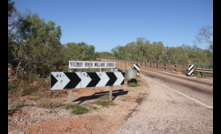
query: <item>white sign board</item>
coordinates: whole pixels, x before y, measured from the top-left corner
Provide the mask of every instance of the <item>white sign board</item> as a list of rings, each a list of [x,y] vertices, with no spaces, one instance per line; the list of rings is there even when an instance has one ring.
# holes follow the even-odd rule
[[[69,61],[69,69],[80,69],[85,68],[83,69],[94,68],[116,68],[115,62],[101,61]]]

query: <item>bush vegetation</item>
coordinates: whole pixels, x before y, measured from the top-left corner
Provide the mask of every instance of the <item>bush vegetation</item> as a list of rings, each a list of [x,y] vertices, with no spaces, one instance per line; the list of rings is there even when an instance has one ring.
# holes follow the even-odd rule
[[[66,111],[67,110],[71,109],[72,111],[70,112],[77,115],[82,114],[83,114],[89,111],[87,108],[79,105],[75,105],[69,104],[65,106]]]

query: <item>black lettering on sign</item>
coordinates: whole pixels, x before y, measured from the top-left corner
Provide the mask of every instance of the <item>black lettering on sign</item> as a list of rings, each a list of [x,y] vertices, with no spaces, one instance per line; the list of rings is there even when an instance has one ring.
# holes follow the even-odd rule
[[[98,63],[95,63],[95,67],[98,67]]]
[[[85,62],[85,67],[92,67],[93,65],[93,63],[91,62]]]
[[[107,63],[107,67],[114,67],[114,63]]]
[[[105,63],[95,63],[95,67],[105,67]]]
[[[79,62],[70,62],[71,67],[82,67],[83,65],[83,63]]]
[[[101,63],[101,67],[105,67],[105,63]]]

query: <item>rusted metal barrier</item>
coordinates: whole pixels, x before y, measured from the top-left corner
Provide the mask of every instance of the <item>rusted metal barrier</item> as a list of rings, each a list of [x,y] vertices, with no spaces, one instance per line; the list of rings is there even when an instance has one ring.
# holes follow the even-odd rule
[[[112,59],[99,59],[102,61],[114,61],[116,62],[116,66],[117,68],[126,69],[124,70],[128,69],[128,66],[133,67],[134,64],[140,64],[140,68],[142,69],[143,68],[149,68],[159,70],[171,72],[181,73],[182,74],[181,70],[182,71],[186,71],[188,70],[188,66],[181,65],[177,64],[159,63],[155,63],[139,61],[127,61]],[[213,75],[213,69],[207,69],[197,68],[193,71],[198,72],[198,76],[201,76],[203,72],[204,73],[212,73]]]
[[[208,73],[213,74],[213,69],[205,69],[201,68],[197,68],[196,67],[195,72],[198,72],[198,76],[201,77],[202,75],[202,73]]]

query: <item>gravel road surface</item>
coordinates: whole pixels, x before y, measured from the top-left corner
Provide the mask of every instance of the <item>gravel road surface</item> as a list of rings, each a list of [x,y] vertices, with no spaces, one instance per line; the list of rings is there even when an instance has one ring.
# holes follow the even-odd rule
[[[173,74],[166,72],[157,72],[153,70],[148,70],[146,71],[141,71],[141,77],[148,82],[148,93],[142,103],[130,117],[117,133],[118,134],[163,134],[167,133],[172,134],[193,134],[197,133],[202,134],[213,134],[213,80],[189,77],[181,75]]]

